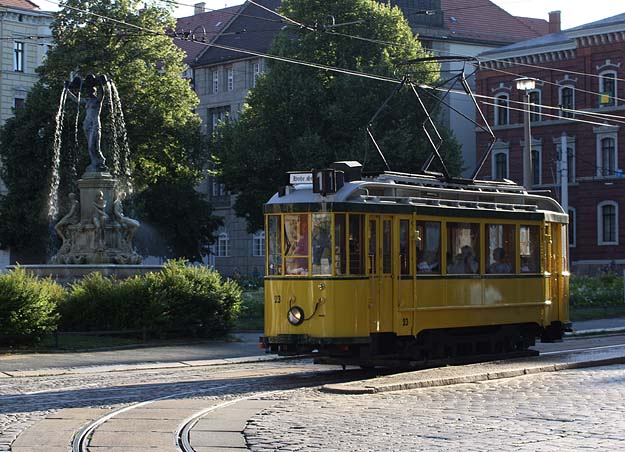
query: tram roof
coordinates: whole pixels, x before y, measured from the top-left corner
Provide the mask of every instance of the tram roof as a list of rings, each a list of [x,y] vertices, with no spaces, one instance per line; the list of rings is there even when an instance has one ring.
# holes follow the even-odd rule
[[[359,180],[351,180],[345,183],[334,193],[323,194],[314,192],[311,183],[287,185],[284,190],[276,194],[267,202],[265,211],[270,212],[280,210],[288,204],[296,205],[301,204],[311,205],[320,204],[351,204],[349,210],[353,211],[370,209],[377,205],[391,210],[394,205],[404,211],[408,208],[412,210],[421,207],[429,211],[433,208],[447,210],[451,208],[472,211],[470,216],[476,216],[477,212],[490,212],[487,216],[498,216],[513,217],[524,213],[545,216],[551,221],[564,223],[568,222],[568,217],[560,205],[552,198],[543,194],[528,192],[521,186],[509,180],[495,181],[454,179],[445,181],[435,173],[413,174],[387,171],[373,175],[362,175]]]

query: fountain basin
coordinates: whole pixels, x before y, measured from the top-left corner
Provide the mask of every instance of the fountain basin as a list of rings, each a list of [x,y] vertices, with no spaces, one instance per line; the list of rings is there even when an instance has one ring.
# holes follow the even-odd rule
[[[35,264],[31,265],[15,265],[7,266],[8,271],[19,267],[30,273],[42,278],[50,277],[60,284],[69,284],[81,279],[91,273],[100,273],[104,276],[113,276],[119,279],[123,279],[137,275],[141,275],[152,272],[159,272],[163,269],[163,265],[103,264],[74,264],[70,265],[44,264],[40,265]]]

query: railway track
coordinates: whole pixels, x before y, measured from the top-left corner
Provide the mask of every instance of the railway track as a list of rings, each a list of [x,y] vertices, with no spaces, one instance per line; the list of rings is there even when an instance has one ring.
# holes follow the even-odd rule
[[[271,386],[268,390],[259,391],[252,382],[247,381],[242,383],[210,385],[151,398],[120,407],[83,425],[75,434],[71,443],[71,452],[88,452],[100,429],[106,424],[119,418],[131,422],[134,412],[142,411],[139,417],[151,409],[159,413],[171,406],[168,402],[179,402],[180,408],[176,410],[177,419],[171,419],[169,425],[171,434],[169,445],[174,444],[179,451],[189,452],[194,450],[191,443],[191,432],[198,422],[213,412],[245,401],[262,399],[278,393],[300,388],[364,377],[363,372],[354,370],[350,371],[317,369],[308,367],[283,367],[275,371],[273,384],[263,381],[263,387]],[[218,398],[211,400],[206,398],[210,396],[219,397],[225,394],[235,397],[225,401]],[[143,447],[154,447],[158,444],[143,444]],[[188,400],[197,400],[197,403],[188,404]],[[254,372],[247,378],[254,379]],[[198,404],[204,405],[198,410]]]

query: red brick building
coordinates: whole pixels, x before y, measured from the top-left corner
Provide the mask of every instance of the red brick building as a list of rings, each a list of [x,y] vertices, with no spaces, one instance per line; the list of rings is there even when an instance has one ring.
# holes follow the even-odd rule
[[[562,202],[561,176],[563,167],[568,167],[568,208],[570,216],[570,253],[572,270],[579,273],[594,272],[607,266],[625,267],[625,130],[625,13],[565,31],[555,30],[550,34],[480,54],[481,68],[477,76],[477,91],[481,96],[485,113],[498,139],[480,174],[480,178],[506,178],[523,183],[524,121],[524,93],[517,89],[515,79],[523,76],[537,79],[535,88],[528,93],[530,97],[532,150],[532,190],[549,190],[553,197]],[[484,154],[488,141],[487,134],[477,133],[478,160]],[[563,135],[566,139],[567,157],[566,166],[560,159]],[[555,12],[550,23],[559,22],[559,12]]]

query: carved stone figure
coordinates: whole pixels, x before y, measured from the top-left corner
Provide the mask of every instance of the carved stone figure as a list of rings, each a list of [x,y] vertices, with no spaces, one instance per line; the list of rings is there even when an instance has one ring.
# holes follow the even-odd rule
[[[106,205],[106,201],[104,195],[101,190],[97,195],[95,200],[93,204],[94,211],[92,220],[95,227],[95,239],[96,241],[95,246],[98,250],[104,248],[105,226],[106,222],[109,218],[107,213],[105,211]]]
[[[90,164],[87,168],[87,171],[96,172],[106,171],[109,169],[105,165],[105,159],[101,151],[101,126],[100,117],[104,95],[102,84],[106,82],[106,77],[102,75],[96,78],[90,73],[85,80],[85,81],[90,88],[86,98],[78,98],[70,89],[71,84],[66,86],[68,96],[76,103],[85,107],[85,117],[83,123],[83,129],[87,142]],[[79,86],[83,83],[77,78]]]
[[[55,225],[55,229],[57,233],[62,240],[64,246],[68,241],[67,230],[67,226],[77,224],[80,220],[80,204],[76,196],[73,192],[69,194],[70,204],[70,209],[68,213]]]
[[[139,221],[125,216],[123,212],[123,200],[126,196],[122,193],[114,200],[113,212],[114,220],[120,225],[123,231],[123,235],[124,239],[128,246],[132,246],[132,241],[134,234],[140,225]]]

